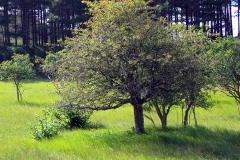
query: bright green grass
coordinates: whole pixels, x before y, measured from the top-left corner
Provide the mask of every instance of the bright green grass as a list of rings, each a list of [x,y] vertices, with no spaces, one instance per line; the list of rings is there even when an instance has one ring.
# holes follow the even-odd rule
[[[214,107],[208,110],[201,109],[197,109],[197,115],[199,127],[195,128],[191,117],[191,125],[186,128],[181,128],[181,109],[175,109],[170,112],[168,121],[169,129],[164,131],[161,130],[159,120],[153,112],[152,115],[157,126],[156,127],[147,119],[145,119],[145,125],[147,134],[141,135],[136,135],[131,131],[134,124],[132,106],[127,106],[114,110],[94,112],[91,121],[94,127],[84,130],[62,131],[58,136],[52,139],[39,141],[33,139],[30,134],[30,128],[29,124],[36,122],[35,115],[40,115],[43,108],[54,102],[57,97],[53,94],[54,88],[52,84],[46,81],[35,81],[24,84],[25,90],[23,96],[23,102],[19,103],[17,101],[14,85],[12,83],[0,82],[0,159],[32,160],[36,159],[41,160],[70,160],[80,159],[89,160],[93,159],[102,160],[114,160],[119,159],[123,160],[132,159],[140,160],[165,159],[240,159],[240,116],[238,113],[238,108],[235,101],[221,93],[213,94]]]

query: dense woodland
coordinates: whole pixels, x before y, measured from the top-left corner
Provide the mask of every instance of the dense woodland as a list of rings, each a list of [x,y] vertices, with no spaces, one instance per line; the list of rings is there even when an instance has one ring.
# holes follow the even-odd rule
[[[79,0],[0,0],[0,38],[1,56],[0,60],[3,60],[8,57],[5,52],[9,53],[9,50],[14,50],[13,47],[22,47],[30,53],[30,56],[33,57],[37,54],[36,48],[40,46],[41,47],[57,44],[58,39],[65,40],[65,37],[72,37],[72,29],[79,27],[83,27],[80,23],[87,21],[89,17],[86,13],[86,5]],[[36,56],[45,57],[44,53]],[[29,49],[33,49],[33,51],[29,51]]]
[[[0,47],[1,51],[0,56],[0,61],[7,59],[9,59],[14,52],[25,52],[29,53],[31,58],[37,56],[45,58],[46,54],[46,48],[49,48],[58,44],[58,39],[64,41],[66,37],[71,37],[73,28],[84,27],[83,22],[86,22],[90,16],[87,11],[87,5],[80,0],[0,0]],[[166,17],[166,19],[175,23],[184,23],[187,29],[192,25],[198,27],[209,26],[203,29],[210,31],[212,33],[218,33],[223,36],[233,35],[232,17],[237,16],[239,22],[240,18],[239,13],[235,13],[232,16],[232,7],[238,7],[239,0],[163,0],[154,0],[148,4],[158,6],[159,10],[156,11],[158,16]],[[240,35],[240,24],[238,27],[238,35]]]

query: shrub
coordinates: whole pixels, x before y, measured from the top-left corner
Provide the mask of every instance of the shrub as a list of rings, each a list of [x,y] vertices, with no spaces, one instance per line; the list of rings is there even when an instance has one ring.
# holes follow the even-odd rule
[[[61,129],[83,128],[85,128],[91,115],[92,115],[92,111],[69,111],[65,110],[61,111],[57,109],[51,109],[47,110],[43,110],[43,114],[42,117],[38,116],[36,117],[37,119],[37,124],[31,124],[31,133],[34,139],[40,140],[44,138],[48,138],[49,139],[57,135]]]
[[[66,126],[68,119],[65,117],[64,119],[64,115],[60,115],[57,111],[51,110],[43,110],[43,114],[42,117],[38,116],[36,117],[37,119],[37,124],[31,125],[31,133],[34,138],[40,140],[44,138],[48,138],[48,139],[53,137],[54,136],[58,135],[59,130],[62,128]],[[56,115],[60,116],[61,118],[62,119],[56,118]]]
[[[92,111],[65,111],[65,114],[68,119],[69,119],[68,126],[70,128],[85,128],[88,123],[88,121],[91,115],[92,115]]]

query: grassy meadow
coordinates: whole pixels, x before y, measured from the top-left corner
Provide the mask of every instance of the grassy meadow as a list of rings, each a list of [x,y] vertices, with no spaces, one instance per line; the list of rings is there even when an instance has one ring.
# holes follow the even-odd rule
[[[25,83],[24,86],[23,102],[17,103],[16,91],[13,83],[5,82],[0,82],[0,159],[7,160],[43,160],[72,160],[80,159],[89,160],[94,159],[101,160],[118,159],[122,160],[131,159],[141,160],[166,159],[240,159],[240,117],[237,106],[234,100],[218,92],[216,94],[212,93],[212,99],[214,106],[207,110],[196,108],[198,122],[199,126],[195,128],[193,119],[191,116],[190,126],[186,128],[182,128],[181,121],[181,109],[173,109],[170,113],[168,120],[169,129],[165,130],[161,130],[159,120],[155,114],[151,112],[151,115],[154,119],[156,126],[154,126],[150,120],[145,119],[146,134],[142,135],[135,135],[131,129],[134,125],[133,116],[133,111],[131,106],[125,106],[115,110],[101,111],[95,112],[91,118],[92,127],[85,130],[80,129],[69,131],[63,131],[57,136],[51,139],[47,139],[40,141],[33,139],[30,134],[30,123],[36,123],[36,116],[41,114],[42,110],[52,104],[57,97],[54,94],[54,86],[46,80],[38,80]]]

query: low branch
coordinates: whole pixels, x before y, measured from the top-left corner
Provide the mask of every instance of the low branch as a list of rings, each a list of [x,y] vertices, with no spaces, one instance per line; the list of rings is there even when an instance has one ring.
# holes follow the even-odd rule
[[[60,107],[66,108],[70,108],[68,107],[72,108],[76,108],[77,106],[77,109],[88,110],[103,110],[116,109],[126,104],[130,103],[130,99],[126,99],[121,101],[117,104],[112,106],[111,104],[110,104],[106,106],[96,106],[92,107],[88,106],[83,106],[79,104],[70,104],[62,106]]]
[[[155,127],[156,125],[154,121],[153,118],[145,114],[144,113],[144,117],[145,117],[150,120],[153,124]]]

